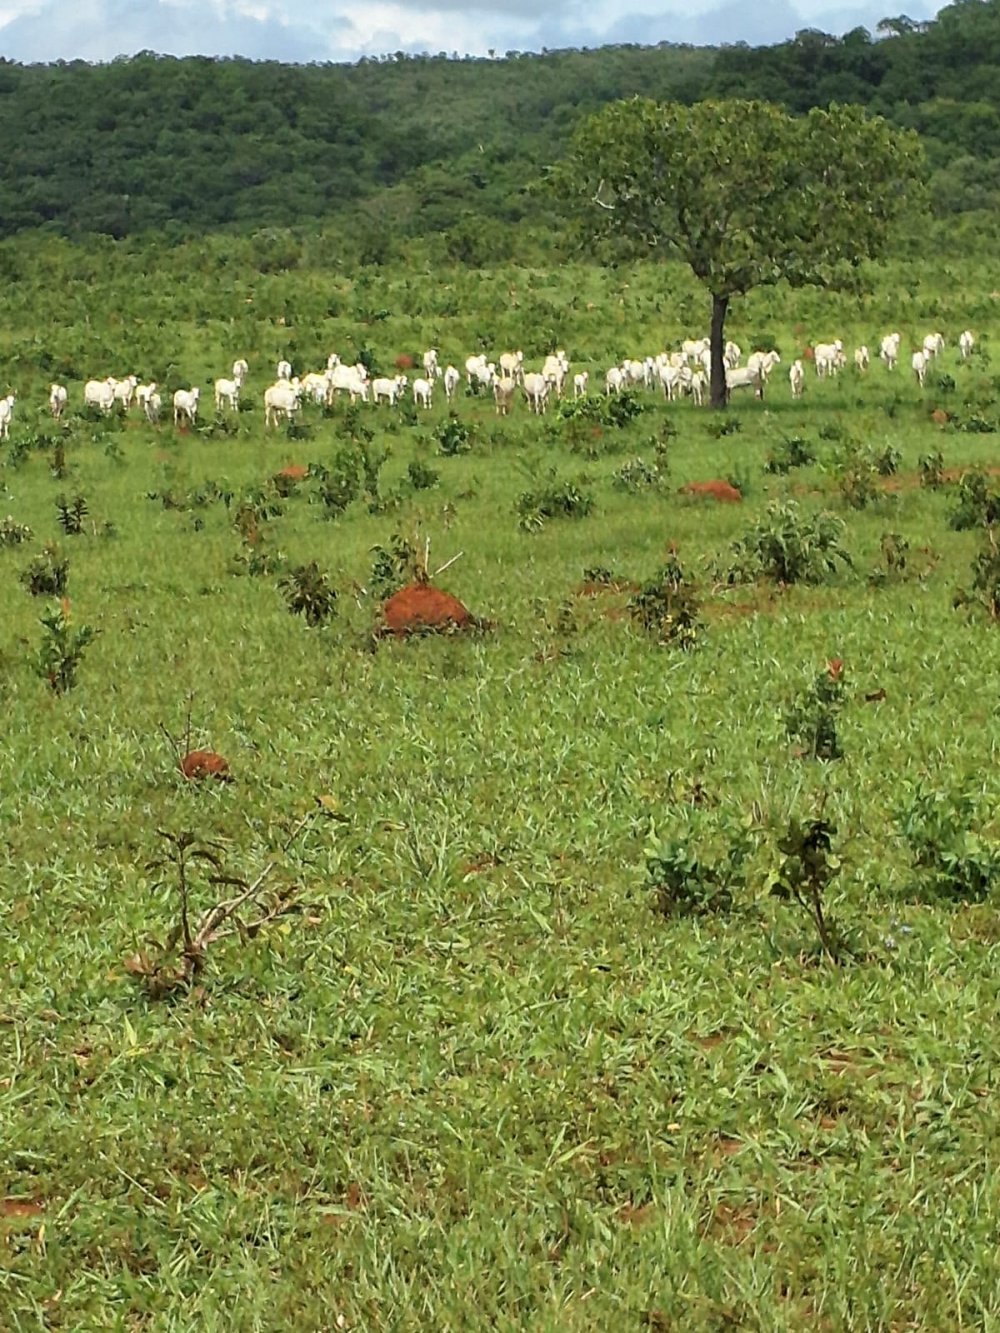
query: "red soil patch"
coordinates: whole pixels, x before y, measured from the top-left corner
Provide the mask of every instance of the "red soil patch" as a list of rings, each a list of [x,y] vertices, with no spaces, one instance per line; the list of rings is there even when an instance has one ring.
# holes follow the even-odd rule
[[[179,766],[184,777],[189,780],[198,780],[210,777],[225,781],[231,780],[228,761],[217,753],[209,750],[196,750],[188,753],[181,760]]]
[[[289,464],[281,469],[277,474],[278,477],[292,481],[303,481],[308,475],[308,469],[306,466],[297,464]]]
[[[711,480],[689,483],[681,488],[681,493],[700,498],[706,498],[721,503],[742,503],[743,498],[741,492],[727,481],[715,479]]]
[[[413,369],[415,363],[413,357],[407,354],[401,354],[395,360],[394,364],[396,369],[401,372]]]
[[[38,1216],[44,1212],[44,1205],[34,1201],[9,1198],[0,1199],[0,1217],[11,1218],[28,1218]]]
[[[935,424],[944,425],[949,421],[949,414],[942,409],[937,409],[931,413],[931,419]]]
[[[815,358],[814,348],[810,345],[804,348],[802,356],[802,359],[809,361],[813,361]]]
[[[450,630],[474,628],[477,621],[459,600],[428,583],[413,583],[401,589],[383,603],[382,610],[385,630],[394,635],[403,636],[417,632],[446,632]]]

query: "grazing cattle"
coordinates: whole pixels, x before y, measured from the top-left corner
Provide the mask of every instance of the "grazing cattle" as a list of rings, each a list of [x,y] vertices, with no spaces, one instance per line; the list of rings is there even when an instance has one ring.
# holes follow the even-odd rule
[[[792,363],[789,372],[789,380],[793,399],[798,399],[802,396],[805,380],[805,375],[804,366],[802,360],[798,359]]]
[[[975,344],[975,337],[971,330],[964,330],[960,336],[959,341],[959,348],[961,356],[963,360],[968,359],[972,352]]]
[[[923,351],[926,359],[929,361],[944,351],[945,341],[941,333],[936,332],[927,335],[923,341]]]
[[[870,356],[868,347],[864,344],[855,349],[854,356],[854,362],[856,367],[859,372],[864,372],[868,370],[870,362]]]
[[[841,340],[837,339],[832,343],[819,343],[814,346],[814,360],[817,376],[821,378],[835,374],[844,365],[843,345]]]
[[[9,436],[10,425],[12,420],[14,407],[16,399],[14,393],[10,393],[0,400],[0,438],[7,439]]]
[[[460,373],[454,365],[450,365],[444,370],[443,383],[447,401],[451,403],[461,378]]]
[[[589,382],[589,373],[586,371],[574,374],[574,398],[578,399],[587,395]]]
[[[287,360],[283,359],[278,361],[276,369],[277,379],[287,381],[291,380],[292,369],[291,365]]]
[[[179,424],[183,418],[192,427],[196,420],[200,390],[197,386],[187,390],[179,389],[173,394],[173,418],[175,426]]]
[[[158,422],[162,404],[161,395],[153,388],[148,394],[145,399],[143,405],[146,417],[150,424],[154,424]]]
[[[727,368],[734,369],[738,366],[742,356],[741,348],[735,342],[727,341],[724,350],[724,363]]]
[[[699,407],[703,405],[705,394],[709,387],[709,377],[703,369],[698,369],[692,373],[688,387],[694,403]]]
[[[763,400],[765,388],[766,378],[760,370],[744,367],[726,371],[726,381],[727,391],[731,392],[737,389],[752,387],[757,398]]]
[[[298,386],[294,386],[289,382],[280,381],[266,389],[264,395],[265,417],[265,428],[276,426],[282,418],[290,421],[295,412],[300,408],[300,396]]]
[[[114,400],[122,404],[123,410],[128,411],[132,404],[133,398],[138,382],[137,376],[130,375],[124,379],[114,381]]]
[[[144,411],[150,395],[156,391],[157,386],[156,382],[150,381],[149,383],[137,385],[135,391],[135,400],[138,407]]]
[[[772,371],[781,359],[779,354],[775,349],[766,352],[758,351],[754,352],[749,356],[746,369],[766,380]]]
[[[426,378],[433,381],[441,375],[440,368],[438,362],[438,353],[436,349],[428,349],[423,354],[422,362]]]
[[[520,350],[516,352],[503,352],[498,360],[501,377],[512,379],[518,384],[523,376],[523,367],[524,353]]]
[[[918,384],[920,388],[924,387],[929,358],[922,349],[913,353],[911,360],[911,365]]]
[[[231,373],[233,381],[237,384],[238,388],[242,390],[244,384],[249,370],[248,362],[243,358],[238,358],[233,364]]]
[[[115,400],[114,388],[116,382],[112,376],[102,380],[89,380],[84,387],[84,406],[96,406],[105,414],[110,414],[113,408]]]
[[[552,381],[543,374],[531,372],[524,375],[523,380],[523,390],[530,408],[536,414],[544,414]]]
[[[613,393],[617,394],[621,393],[626,384],[626,377],[624,371],[619,367],[612,367],[605,373],[605,394],[609,395]]]
[[[240,388],[235,379],[220,378],[214,382],[214,399],[216,412],[222,411],[224,407],[228,407],[231,411],[238,411],[238,405]]]
[[[418,378],[413,381],[412,390],[413,398],[416,406],[426,410],[431,408],[434,382],[424,378]]]
[[[400,374],[393,378],[379,377],[372,381],[371,386],[373,405],[383,401],[394,407],[408,384],[408,379],[406,375]]]
[[[333,394],[346,391],[352,404],[360,397],[363,401],[367,401],[368,395],[367,369],[360,362],[350,366],[340,363],[327,372],[328,382],[328,401],[332,401]]]
[[[68,393],[64,386],[53,382],[50,387],[49,406],[52,415],[57,421],[61,418],[66,408],[68,400]]]
[[[555,389],[557,395],[561,398],[565,381],[569,370],[569,362],[564,350],[560,349],[546,357],[541,372]],[[640,367],[640,379],[641,377],[641,362]]]
[[[880,344],[879,356],[889,370],[894,370],[897,364],[901,342],[901,333],[894,332],[882,337]]]
[[[504,416],[508,415],[513,402],[517,385],[514,377],[502,377],[494,380],[493,389],[496,414]]]

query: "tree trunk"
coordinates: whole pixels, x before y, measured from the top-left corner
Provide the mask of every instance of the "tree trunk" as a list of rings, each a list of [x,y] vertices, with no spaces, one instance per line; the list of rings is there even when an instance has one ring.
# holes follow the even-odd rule
[[[711,334],[710,333],[711,349],[710,403],[713,408],[724,408],[728,400],[724,359],[725,337],[725,321],[728,308],[729,296],[713,294],[712,305]]]

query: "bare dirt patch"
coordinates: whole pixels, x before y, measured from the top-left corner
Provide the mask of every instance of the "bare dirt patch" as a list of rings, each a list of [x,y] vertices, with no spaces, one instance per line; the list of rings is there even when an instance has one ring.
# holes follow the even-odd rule
[[[694,498],[710,500],[719,503],[742,503],[743,497],[740,491],[729,482],[721,479],[714,479],[703,481],[691,482],[680,488],[680,493]]]

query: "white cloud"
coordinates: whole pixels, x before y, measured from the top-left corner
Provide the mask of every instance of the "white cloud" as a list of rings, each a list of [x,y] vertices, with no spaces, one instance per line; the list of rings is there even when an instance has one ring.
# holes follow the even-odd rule
[[[17,60],[103,60],[145,49],[171,54],[240,55],[293,61],[351,59],[403,50],[485,55],[489,50],[537,50],[542,47],[593,46],[606,42],[774,42],[808,26],[841,33],[859,25],[873,28],[887,10],[887,0],[773,0],[756,6],[737,0],[550,0],[542,7],[537,0],[377,0],[369,5],[350,0],[71,0],[0,0],[0,54]],[[910,0],[906,10],[916,19],[929,18],[942,6],[934,0]]]

